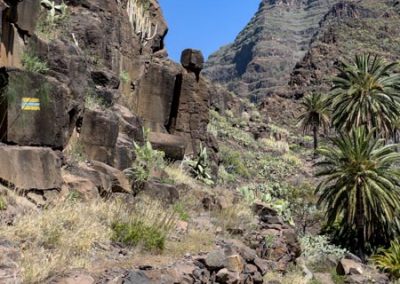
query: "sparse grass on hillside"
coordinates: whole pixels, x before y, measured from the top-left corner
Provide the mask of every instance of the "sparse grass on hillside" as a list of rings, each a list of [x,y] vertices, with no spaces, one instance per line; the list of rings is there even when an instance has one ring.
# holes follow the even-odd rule
[[[49,69],[47,63],[34,54],[27,52],[25,52],[22,57],[21,61],[23,66],[25,70],[35,73],[45,73],[50,70]]]
[[[95,253],[97,257],[106,257],[107,251],[111,244],[112,240],[120,241],[127,244],[146,248],[153,247],[163,249],[168,232],[167,228],[174,222],[172,211],[162,209],[161,205],[155,201],[143,201],[134,207],[117,200],[113,201],[93,200],[87,203],[67,201],[39,212],[35,211],[18,218],[13,226],[0,228],[0,236],[13,241],[23,252],[21,259],[18,264],[21,269],[23,277],[25,283],[41,283],[51,275],[75,268],[90,268]],[[150,230],[151,234],[141,232],[133,238],[124,230],[115,230],[115,224],[133,224],[140,220],[142,229]],[[133,242],[124,242],[125,239]],[[167,215],[172,217],[166,219]]]

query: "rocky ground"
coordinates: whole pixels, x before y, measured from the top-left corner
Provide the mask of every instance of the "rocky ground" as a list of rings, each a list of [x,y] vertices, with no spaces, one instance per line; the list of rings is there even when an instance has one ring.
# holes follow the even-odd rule
[[[167,27],[157,1],[122,0],[116,2],[104,0],[64,1],[0,1],[2,40],[0,78],[0,283],[66,283],[70,284],[109,283],[368,283],[388,283],[387,278],[342,249],[329,244],[329,240],[316,234],[324,223],[321,213],[315,205],[312,151],[311,139],[295,130],[296,109],[292,102],[279,97],[262,105],[262,113],[259,107],[206,79],[202,72],[204,57],[195,49],[183,50],[181,63],[171,61],[164,46]],[[309,1],[309,10],[316,9],[312,17],[300,11],[287,28],[295,38],[283,55],[296,51],[294,60],[276,58],[266,62],[281,66],[282,82],[260,84],[273,89],[288,79],[287,72],[303,55],[320,18],[328,10],[327,1]],[[248,37],[247,33],[264,20],[266,12],[274,15],[273,28],[280,24],[280,12],[288,19],[293,15],[292,7],[305,11],[305,4],[295,1],[263,1],[259,12],[242,37],[266,42],[277,34],[262,31]],[[241,72],[247,73],[248,48],[238,53]],[[308,25],[303,31],[295,28],[305,19]],[[267,44],[267,54],[276,52],[276,48]],[[262,60],[261,56],[252,68],[258,70]],[[256,89],[258,82],[247,82]]]

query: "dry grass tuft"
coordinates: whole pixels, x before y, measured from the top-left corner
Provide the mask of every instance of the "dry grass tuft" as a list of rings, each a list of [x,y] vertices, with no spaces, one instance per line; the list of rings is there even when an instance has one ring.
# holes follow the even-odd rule
[[[188,186],[192,188],[194,188],[198,187],[198,185],[197,181],[193,178],[186,172],[185,173],[184,169],[176,165],[168,165],[164,170],[172,180],[173,180],[178,184],[183,184]]]
[[[156,202],[143,200],[135,206],[130,206],[118,200],[110,201],[94,200],[88,203],[78,202],[65,202],[53,207],[37,212],[31,212],[17,219],[14,226],[0,228],[0,236],[14,241],[21,248],[22,256],[19,265],[23,274],[24,283],[41,283],[52,275],[76,268],[90,268],[94,256],[98,258],[105,257],[107,250],[110,246],[113,235],[112,225],[116,222],[125,222],[126,220],[139,219],[148,226],[158,225],[162,222],[167,210],[163,208]]]
[[[214,249],[216,236],[210,232],[196,229],[193,229],[188,232],[186,236],[184,236],[179,242],[173,241],[175,242],[167,242],[165,253],[166,255],[171,256],[177,258],[183,257],[186,253],[195,254],[202,252],[206,252]]]
[[[244,230],[251,230],[255,226],[254,221],[256,219],[254,214],[248,204],[244,203],[236,203],[234,205],[224,209],[211,212],[213,218],[215,222],[215,225],[221,228],[224,234],[229,234],[230,231],[239,229]]]
[[[289,152],[289,146],[287,142],[285,141],[277,141],[273,139],[265,138],[263,138],[259,140],[260,145],[264,150],[272,152],[277,154],[282,155]]]

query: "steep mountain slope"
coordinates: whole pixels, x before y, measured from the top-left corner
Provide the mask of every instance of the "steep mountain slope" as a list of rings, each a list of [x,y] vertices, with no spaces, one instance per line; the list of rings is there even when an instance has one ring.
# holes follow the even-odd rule
[[[312,38],[319,28],[319,23],[331,7],[338,1],[334,0],[297,0],[293,1],[275,0],[263,0],[260,5],[259,10],[250,22],[238,36],[233,44],[224,47],[209,57],[204,74],[213,80],[226,85],[228,89],[242,96],[250,96],[255,99],[266,94],[278,92],[289,81],[290,73],[296,63],[304,57],[309,47]]]
[[[319,31],[314,37],[308,51],[303,59],[297,63],[291,75],[289,86],[293,93],[300,95],[307,92],[314,90],[326,92],[330,87],[330,79],[335,73],[335,66],[339,60],[349,60],[353,59],[355,54],[370,53],[381,56],[390,61],[394,61],[400,59],[400,17],[397,8],[396,1],[378,1],[364,0],[353,3],[345,2],[339,3],[333,6],[321,22]]]
[[[400,18],[398,12],[398,2],[390,0],[386,1],[365,0],[353,1],[304,0],[289,1],[263,0],[259,10],[249,24],[238,36],[233,44],[223,47],[209,58],[204,74],[213,80],[226,86],[232,91],[241,96],[254,99],[272,94],[288,97],[300,97],[304,92],[312,90],[327,90],[329,86],[329,78],[334,72],[338,59],[350,59],[355,53],[370,52],[392,59],[398,58],[399,52],[399,29]]]

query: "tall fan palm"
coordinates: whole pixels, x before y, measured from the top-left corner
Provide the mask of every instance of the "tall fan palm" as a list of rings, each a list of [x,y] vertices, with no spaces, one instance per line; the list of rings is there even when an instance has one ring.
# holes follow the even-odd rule
[[[381,133],[387,136],[391,133],[391,122],[400,116],[400,74],[393,73],[398,64],[394,63],[388,64],[376,56],[369,55],[357,55],[353,64],[343,62],[339,68],[339,74],[333,81],[334,85],[331,99],[333,112],[332,117],[333,124],[339,131],[344,130],[348,131],[353,127],[365,126],[370,130],[375,127]]]
[[[323,181],[318,186],[316,192],[320,195],[319,204],[326,205],[327,226],[340,225],[337,237],[345,240],[352,236],[356,238],[350,240],[350,249],[355,249],[363,256],[369,245],[373,247],[382,244],[388,244],[394,233],[398,233],[398,211],[400,207],[400,170],[392,165],[400,161],[400,154],[394,151],[394,145],[384,145],[384,140],[375,138],[373,132],[369,131],[364,126],[353,130],[348,134],[341,134],[336,138],[331,139],[334,146],[321,147],[319,152],[324,158],[315,164],[321,168],[317,173],[317,177],[324,177]]]
[[[299,124],[302,128],[304,133],[312,131],[313,135],[314,143],[314,150],[316,150],[318,146],[318,133],[321,126],[325,132],[328,128],[330,123],[329,112],[325,98],[320,94],[313,93],[313,94],[304,97],[301,103],[302,114],[299,117]]]

